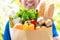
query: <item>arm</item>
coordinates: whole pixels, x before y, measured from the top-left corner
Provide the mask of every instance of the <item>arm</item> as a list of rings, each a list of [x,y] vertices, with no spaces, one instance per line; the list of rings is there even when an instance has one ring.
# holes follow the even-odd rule
[[[52,27],[53,39],[54,40],[58,40],[58,35],[55,24],[53,23]]]
[[[11,40],[9,29],[9,21],[8,21],[5,27],[4,35],[3,36],[3,40]]]

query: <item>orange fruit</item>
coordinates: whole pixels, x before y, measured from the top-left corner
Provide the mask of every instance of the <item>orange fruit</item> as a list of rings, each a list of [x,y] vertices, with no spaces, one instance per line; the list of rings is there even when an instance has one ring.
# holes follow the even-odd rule
[[[15,27],[16,29],[23,30],[23,25],[21,24],[16,24]]]

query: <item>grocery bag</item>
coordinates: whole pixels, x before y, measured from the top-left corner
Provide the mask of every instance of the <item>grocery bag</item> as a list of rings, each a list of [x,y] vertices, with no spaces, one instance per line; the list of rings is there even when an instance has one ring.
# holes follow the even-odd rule
[[[38,30],[34,30],[30,31],[19,30],[14,28],[12,36],[12,38],[10,39],[15,40],[52,40],[52,27],[48,27],[50,28],[42,28]]]

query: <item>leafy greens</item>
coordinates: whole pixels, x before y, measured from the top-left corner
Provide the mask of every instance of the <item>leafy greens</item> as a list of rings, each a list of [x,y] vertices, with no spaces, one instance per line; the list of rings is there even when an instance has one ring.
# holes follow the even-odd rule
[[[29,10],[25,8],[26,9],[20,9],[16,14],[14,18],[16,18],[20,17],[21,20],[19,21],[23,23],[28,20],[32,20],[32,19],[36,21],[37,19],[38,14],[37,13],[35,9],[31,9]]]

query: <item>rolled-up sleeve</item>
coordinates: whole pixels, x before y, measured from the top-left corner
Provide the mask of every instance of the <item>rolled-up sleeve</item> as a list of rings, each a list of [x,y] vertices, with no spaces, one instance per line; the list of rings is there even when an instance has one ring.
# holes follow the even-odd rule
[[[53,22],[52,29],[53,37],[57,37],[58,35],[55,24]]]

